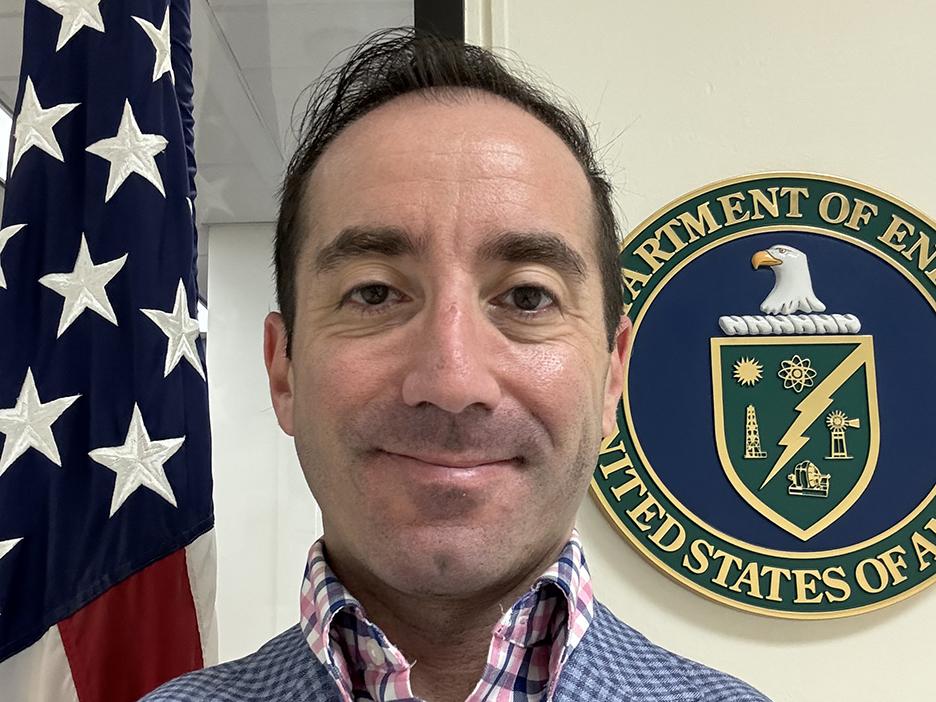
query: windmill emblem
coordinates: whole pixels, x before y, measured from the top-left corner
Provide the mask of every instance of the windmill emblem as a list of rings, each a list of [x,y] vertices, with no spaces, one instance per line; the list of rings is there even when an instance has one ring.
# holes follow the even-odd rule
[[[845,437],[846,429],[851,428],[860,428],[860,419],[850,419],[841,410],[835,410],[828,415],[826,419],[826,424],[830,431],[831,439],[831,447],[830,454],[826,459],[835,460],[850,459],[853,457],[848,454]]]

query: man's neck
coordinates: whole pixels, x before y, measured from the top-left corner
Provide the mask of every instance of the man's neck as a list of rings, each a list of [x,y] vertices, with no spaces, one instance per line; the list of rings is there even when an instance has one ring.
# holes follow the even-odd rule
[[[362,604],[368,617],[413,664],[410,680],[414,695],[429,702],[463,702],[472,691],[483,674],[494,626],[547,568],[555,561],[564,545],[563,541],[549,550],[536,564],[508,581],[486,591],[461,597],[406,594],[376,581],[370,573],[360,570],[329,555],[329,564],[343,584]]]

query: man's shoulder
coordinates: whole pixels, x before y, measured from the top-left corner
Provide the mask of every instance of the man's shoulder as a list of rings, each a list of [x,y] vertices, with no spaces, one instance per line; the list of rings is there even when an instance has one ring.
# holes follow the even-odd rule
[[[626,702],[770,702],[767,698],[742,681],[734,677],[680,656],[652,643],[641,634],[618,619],[610,610],[596,602],[594,619],[585,636],[568,662],[560,679],[555,698],[556,702],[572,702],[576,700],[602,700]]]
[[[140,702],[241,702],[245,700],[260,702],[330,702],[339,700],[338,692],[327,672],[311,653],[297,624],[277,636],[254,653],[240,659],[194,672],[172,680],[148,695]]]

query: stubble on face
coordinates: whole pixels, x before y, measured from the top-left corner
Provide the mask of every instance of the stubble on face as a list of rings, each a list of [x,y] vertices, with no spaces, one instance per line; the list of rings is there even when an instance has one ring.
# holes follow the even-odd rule
[[[310,441],[308,432],[297,432],[296,443],[307,479],[322,508],[330,552],[353,558],[357,567],[371,569],[383,582],[401,592],[454,596],[464,592],[482,592],[527,575],[530,570],[555,557],[556,546],[567,537],[576,506],[582,501],[600,434],[582,411],[576,424],[564,428],[554,439],[534,414],[520,407],[491,412],[475,406],[454,417],[430,404],[410,407],[385,397],[336,422],[337,437],[333,443],[346,447],[340,471],[331,470],[317,440]],[[409,460],[400,456],[478,455],[477,447],[484,447],[485,458],[506,457],[505,464],[489,470],[500,472],[498,477],[462,485],[453,477],[415,479]]]

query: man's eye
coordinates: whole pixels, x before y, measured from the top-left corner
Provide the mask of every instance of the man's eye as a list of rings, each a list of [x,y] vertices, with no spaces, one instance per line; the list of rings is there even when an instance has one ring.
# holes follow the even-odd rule
[[[390,292],[389,287],[385,285],[374,284],[357,288],[356,290],[352,291],[351,299],[355,299],[356,295],[362,303],[369,305],[379,305],[386,301]]]
[[[519,311],[529,313],[541,311],[555,304],[554,298],[548,291],[541,287],[535,286],[518,286],[513,288],[503,296],[506,302],[514,307]]]
[[[362,311],[377,310],[394,304],[402,299],[403,295],[398,291],[388,285],[377,283],[370,283],[353,288],[343,299],[342,304],[349,303],[362,309]]]

